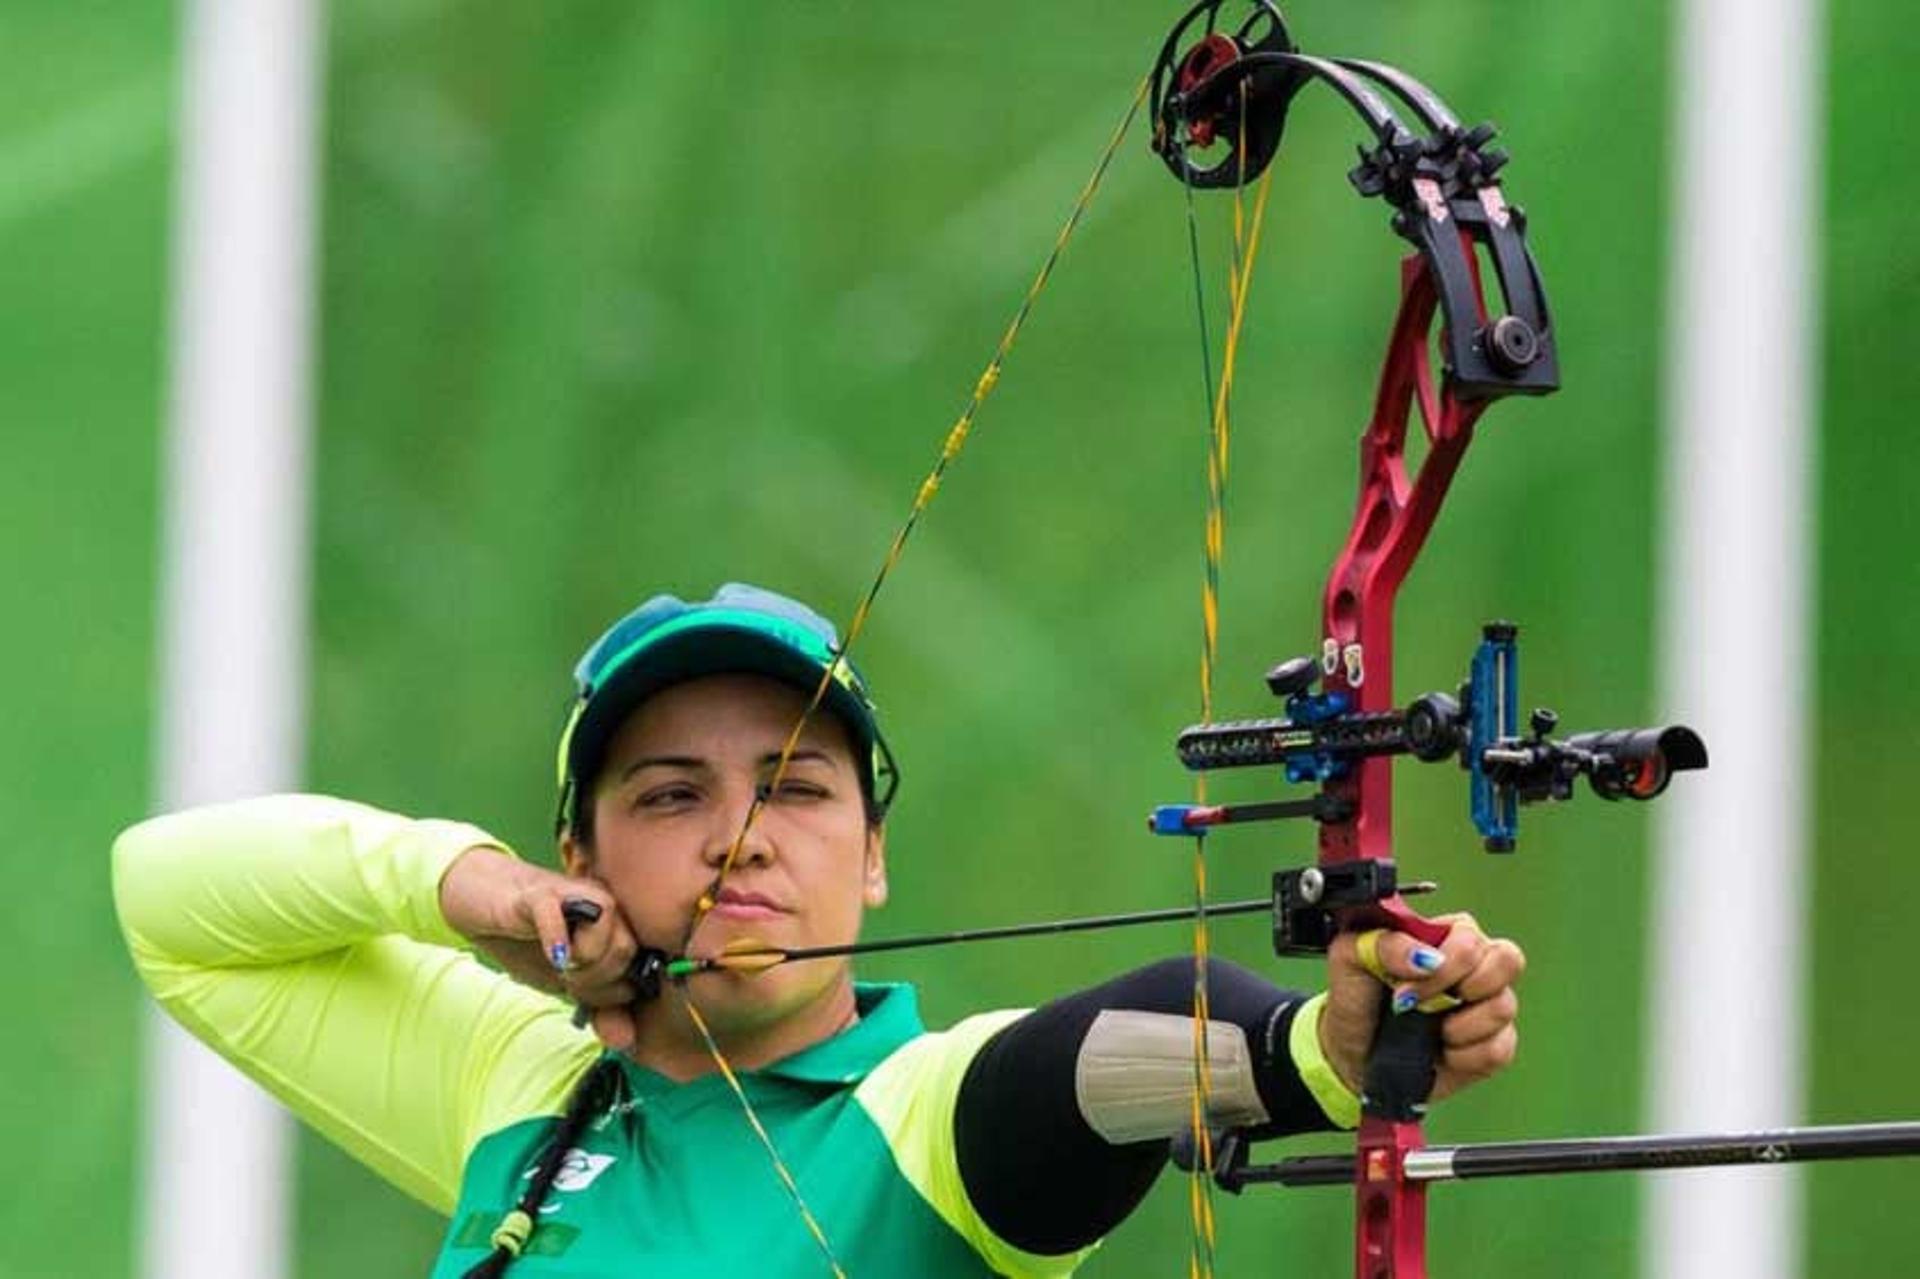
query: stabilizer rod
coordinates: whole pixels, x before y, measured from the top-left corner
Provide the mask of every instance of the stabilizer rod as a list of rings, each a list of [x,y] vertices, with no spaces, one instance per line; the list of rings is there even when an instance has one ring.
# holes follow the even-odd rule
[[[1410,1181],[1427,1182],[1591,1172],[1672,1170],[1719,1166],[1761,1165],[1920,1155],[1920,1121],[1770,1130],[1731,1134],[1663,1135],[1566,1139],[1424,1147],[1405,1156],[1405,1177]],[[1354,1155],[1302,1155],[1261,1165],[1222,1166],[1216,1174],[1222,1186],[1235,1192],[1245,1185],[1276,1184],[1288,1186],[1351,1185],[1355,1177]]]

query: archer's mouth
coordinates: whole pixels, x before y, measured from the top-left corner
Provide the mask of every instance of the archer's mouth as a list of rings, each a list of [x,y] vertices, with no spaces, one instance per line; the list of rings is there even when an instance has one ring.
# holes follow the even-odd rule
[[[730,887],[723,889],[710,915],[718,918],[738,922],[765,922],[788,917],[792,912],[774,899],[763,894],[737,888]]]

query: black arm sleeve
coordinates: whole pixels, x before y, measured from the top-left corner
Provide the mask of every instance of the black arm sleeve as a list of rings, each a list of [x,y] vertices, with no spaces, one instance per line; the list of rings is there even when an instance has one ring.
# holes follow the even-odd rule
[[[1193,963],[1189,958],[1162,961],[1045,1005],[996,1033],[977,1053],[962,1082],[956,1102],[955,1131],[959,1169],[969,1197],[984,1221],[999,1237],[1027,1251],[1054,1256],[1084,1247],[1110,1232],[1140,1202],[1169,1157],[1168,1139],[1114,1145],[1089,1126],[1078,1105],[1076,1086],[1077,1061],[1089,1029],[1101,1011],[1120,1010],[1192,1015]],[[1269,1137],[1334,1128],[1299,1076],[1287,1047],[1292,1020],[1307,996],[1277,987],[1242,967],[1215,960],[1208,967],[1211,1019],[1241,1026],[1253,1056],[1256,1083],[1269,1120],[1253,1135]]]

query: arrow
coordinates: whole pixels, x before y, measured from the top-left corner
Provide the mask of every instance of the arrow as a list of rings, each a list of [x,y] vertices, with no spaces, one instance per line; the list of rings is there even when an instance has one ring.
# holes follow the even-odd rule
[[[1153,923],[1190,921],[1194,915],[1190,906],[1022,924],[978,928],[835,945],[783,948],[752,944],[714,956],[681,958],[668,962],[666,975],[677,979],[714,970],[757,972],[788,962],[983,941],[1134,926]],[[1207,905],[1208,916],[1227,916],[1272,912],[1273,902],[1271,896]],[[1431,891],[1434,886],[1422,883],[1403,887],[1402,894]]]

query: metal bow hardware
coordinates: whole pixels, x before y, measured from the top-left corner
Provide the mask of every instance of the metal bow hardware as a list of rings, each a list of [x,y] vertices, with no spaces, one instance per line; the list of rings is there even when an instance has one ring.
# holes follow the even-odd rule
[[[1566,799],[1582,774],[1605,799],[1650,799],[1663,792],[1673,772],[1706,766],[1705,746],[1687,727],[1582,734],[1556,741],[1552,712],[1534,711],[1526,737],[1519,732],[1518,629],[1504,621],[1487,625],[1458,696],[1434,692],[1398,707],[1393,692],[1393,609],[1397,593],[1427,537],[1481,414],[1501,398],[1550,394],[1560,385],[1554,332],[1522,211],[1508,204],[1498,177],[1508,157],[1490,147],[1492,127],[1466,128],[1435,92],[1397,68],[1356,59],[1311,57],[1298,52],[1276,7],[1260,2],[1231,34],[1217,25],[1224,0],[1204,0],[1169,35],[1153,74],[1154,149],[1188,187],[1239,186],[1259,176],[1276,155],[1294,95],[1316,80],[1329,85],[1358,113],[1370,134],[1349,177],[1359,194],[1390,206],[1392,230],[1414,248],[1402,263],[1400,301],[1371,418],[1362,437],[1360,491],[1352,527],[1326,582],[1319,655],[1285,661],[1267,675],[1284,717],[1190,727],[1177,744],[1188,769],[1280,766],[1289,781],[1318,784],[1318,799],[1277,815],[1312,818],[1320,824],[1318,865],[1275,875],[1275,947],[1280,954],[1323,953],[1338,932],[1386,926],[1437,945],[1447,929],[1413,912],[1399,895],[1392,846],[1391,761],[1397,755],[1457,763],[1467,773],[1472,818],[1490,852],[1514,851],[1521,803]],[[1424,1146],[1421,1125],[1440,1054],[1440,1013],[1385,1015],[1366,1072],[1357,1162],[1348,1169],[1357,1190],[1356,1274],[1367,1279],[1419,1279],[1425,1275],[1424,1183],[1407,1176],[1407,1160]],[[1156,811],[1154,829],[1174,835],[1219,818],[1214,809],[1175,805]],[[1227,1139],[1215,1176],[1232,1190],[1249,1181],[1244,1142]],[[1405,452],[1410,419],[1417,409],[1427,439],[1424,461],[1409,475]],[[1409,129],[1375,87],[1404,102],[1422,127]],[[1211,164],[1193,157],[1207,147],[1218,155]],[[1431,358],[1436,323],[1441,369]]]
[[[1618,1138],[1427,1148],[1421,1128],[1440,1057],[1440,1013],[1385,1014],[1366,1069],[1356,1156],[1307,1156],[1254,1166],[1245,1135],[1210,1128],[1205,996],[1208,916],[1270,913],[1277,954],[1322,955],[1341,932],[1387,927],[1438,945],[1447,927],[1415,912],[1404,899],[1433,885],[1401,882],[1392,851],[1391,763],[1399,755],[1464,771],[1470,817],[1489,853],[1514,852],[1522,806],[1571,798],[1581,778],[1602,799],[1645,801],[1663,794],[1674,774],[1707,766],[1704,742],[1684,725],[1557,734],[1557,716],[1539,708],[1520,721],[1518,628],[1501,620],[1484,627],[1459,688],[1394,700],[1392,609],[1483,413],[1504,397],[1550,395],[1561,380],[1553,325],[1522,211],[1506,201],[1491,126],[1466,127],[1434,91],[1399,69],[1376,62],[1301,54],[1272,0],[1237,0],[1238,25],[1221,21],[1228,0],[1201,0],[1176,23],[974,387],[843,633],[841,662],[860,638],[882,586],[969,436],[1036,301],[1143,103],[1151,116],[1153,150],[1189,191],[1240,189],[1269,175],[1295,95],[1318,81],[1350,104],[1368,131],[1349,179],[1360,195],[1387,205],[1393,232],[1412,247],[1400,265],[1400,298],[1370,419],[1361,437],[1360,490],[1351,529],[1326,581],[1317,651],[1279,663],[1265,677],[1282,714],[1221,723],[1211,713],[1227,404],[1260,218],[1247,233],[1236,202],[1232,313],[1219,380],[1207,386],[1213,413],[1201,721],[1178,735],[1178,757],[1202,784],[1195,800],[1152,810],[1154,832],[1195,837],[1195,907],[811,948],[685,953],[836,672],[826,671],[673,954],[645,951],[634,973],[643,998],[676,991],[834,1275],[845,1276],[830,1239],[758,1118],[685,984],[692,974],[888,950],[1193,918],[1195,929],[1195,1065],[1192,1133],[1174,1146],[1193,1176],[1193,1276],[1212,1274],[1212,1187],[1349,1183],[1356,1188],[1356,1279],[1425,1279],[1425,1185],[1432,1180],[1587,1170],[1682,1167],[1920,1153],[1920,1123],[1714,1136]],[[1270,899],[1208,903],[1203,838],[1216,826],[1277,820],[1314,820],[1320,837],[1316,865],[1276,872]],[[1271,767],[1312,794],[1245,804],[1207,804],[1203,779],[1216,769]],[[1405,445],[1416,410],[1425,436],[1424,458],[1410,470]]]
[[[1358,113],[1370,135],[1348,177],[1359,194],[1390,206],[1392,231],[1411,245],[1371,418],[1361,438],[1360,490],[1351,529],[1326,581],[1319,653],[1282,662],[1266,674],[1283,716],[1192,726],[1178,737],[1178,756],[1193,771],[1269,766],[1319,790],[1310,800],[1238,806],[1166,805],[1152,814],[1155,831],[1190,835],[1231,820],[1310,819],[1320,824],[1318,864],[1274,875],[1274,948],[1279,955],[1322,954],[1340,932],[1386,927],[1437,945],[1447,931],[1403,902],[1392,852],[1391,763],[1395,755],[1455,764],[1466,773],[1470,816],[1489,853],[1513,853],[1523,804],[1570,799],[1581,776],[1602,799],[1648,801],[1663,793],[1675,773],[1707,767],[1705,743],[1685,725],[1555,735],[1557,715],[1539,708],[1519,727],[1518,628],[1504,621],[1487,624],[1457,693],[1430,692],[1398,705],[1393,693],[1393,610],[1397,592],[1425,541],[1481,414],[1501,398],[1553,393],[1560,379],[1549,309],[1520,208],[1508,204],[1499,177],[1509,157],[1491,147],[1492,126],[1467,128],[1435,92],[1402,70],[1372,61],[1302,55],[1273,3],[1251,0],[1238,27],[1222,28],[1223,0],[1201,0],[1171,31],[1150,76],[1154,150],[1187,188],[1238,188],[1261,177],[1277,154],[1293,97],[1316,80],[1329,86]],[[1366,1070],[1357,1156],[1311,1156],[1255,1167],[1239,1134],[1197,1134],[1183,1152],[1221,1185],[1350,1183],[1356,1188],[1356,1279],[1422,1279],[1426,1276],[1424,1187],[1434,1179],[1920,1153],[1920,1125],[1896,1124],[1709,1137],[1637,1137],[1426,1149],[1421,1128],[1440,1053],[1440,1013],[1384,1015]],[[1409,474],[1406,435],[1416,409],[1427,441],[1424,460]],[[1409,129],[1381,92],[1404,104],[1420,127]]]

